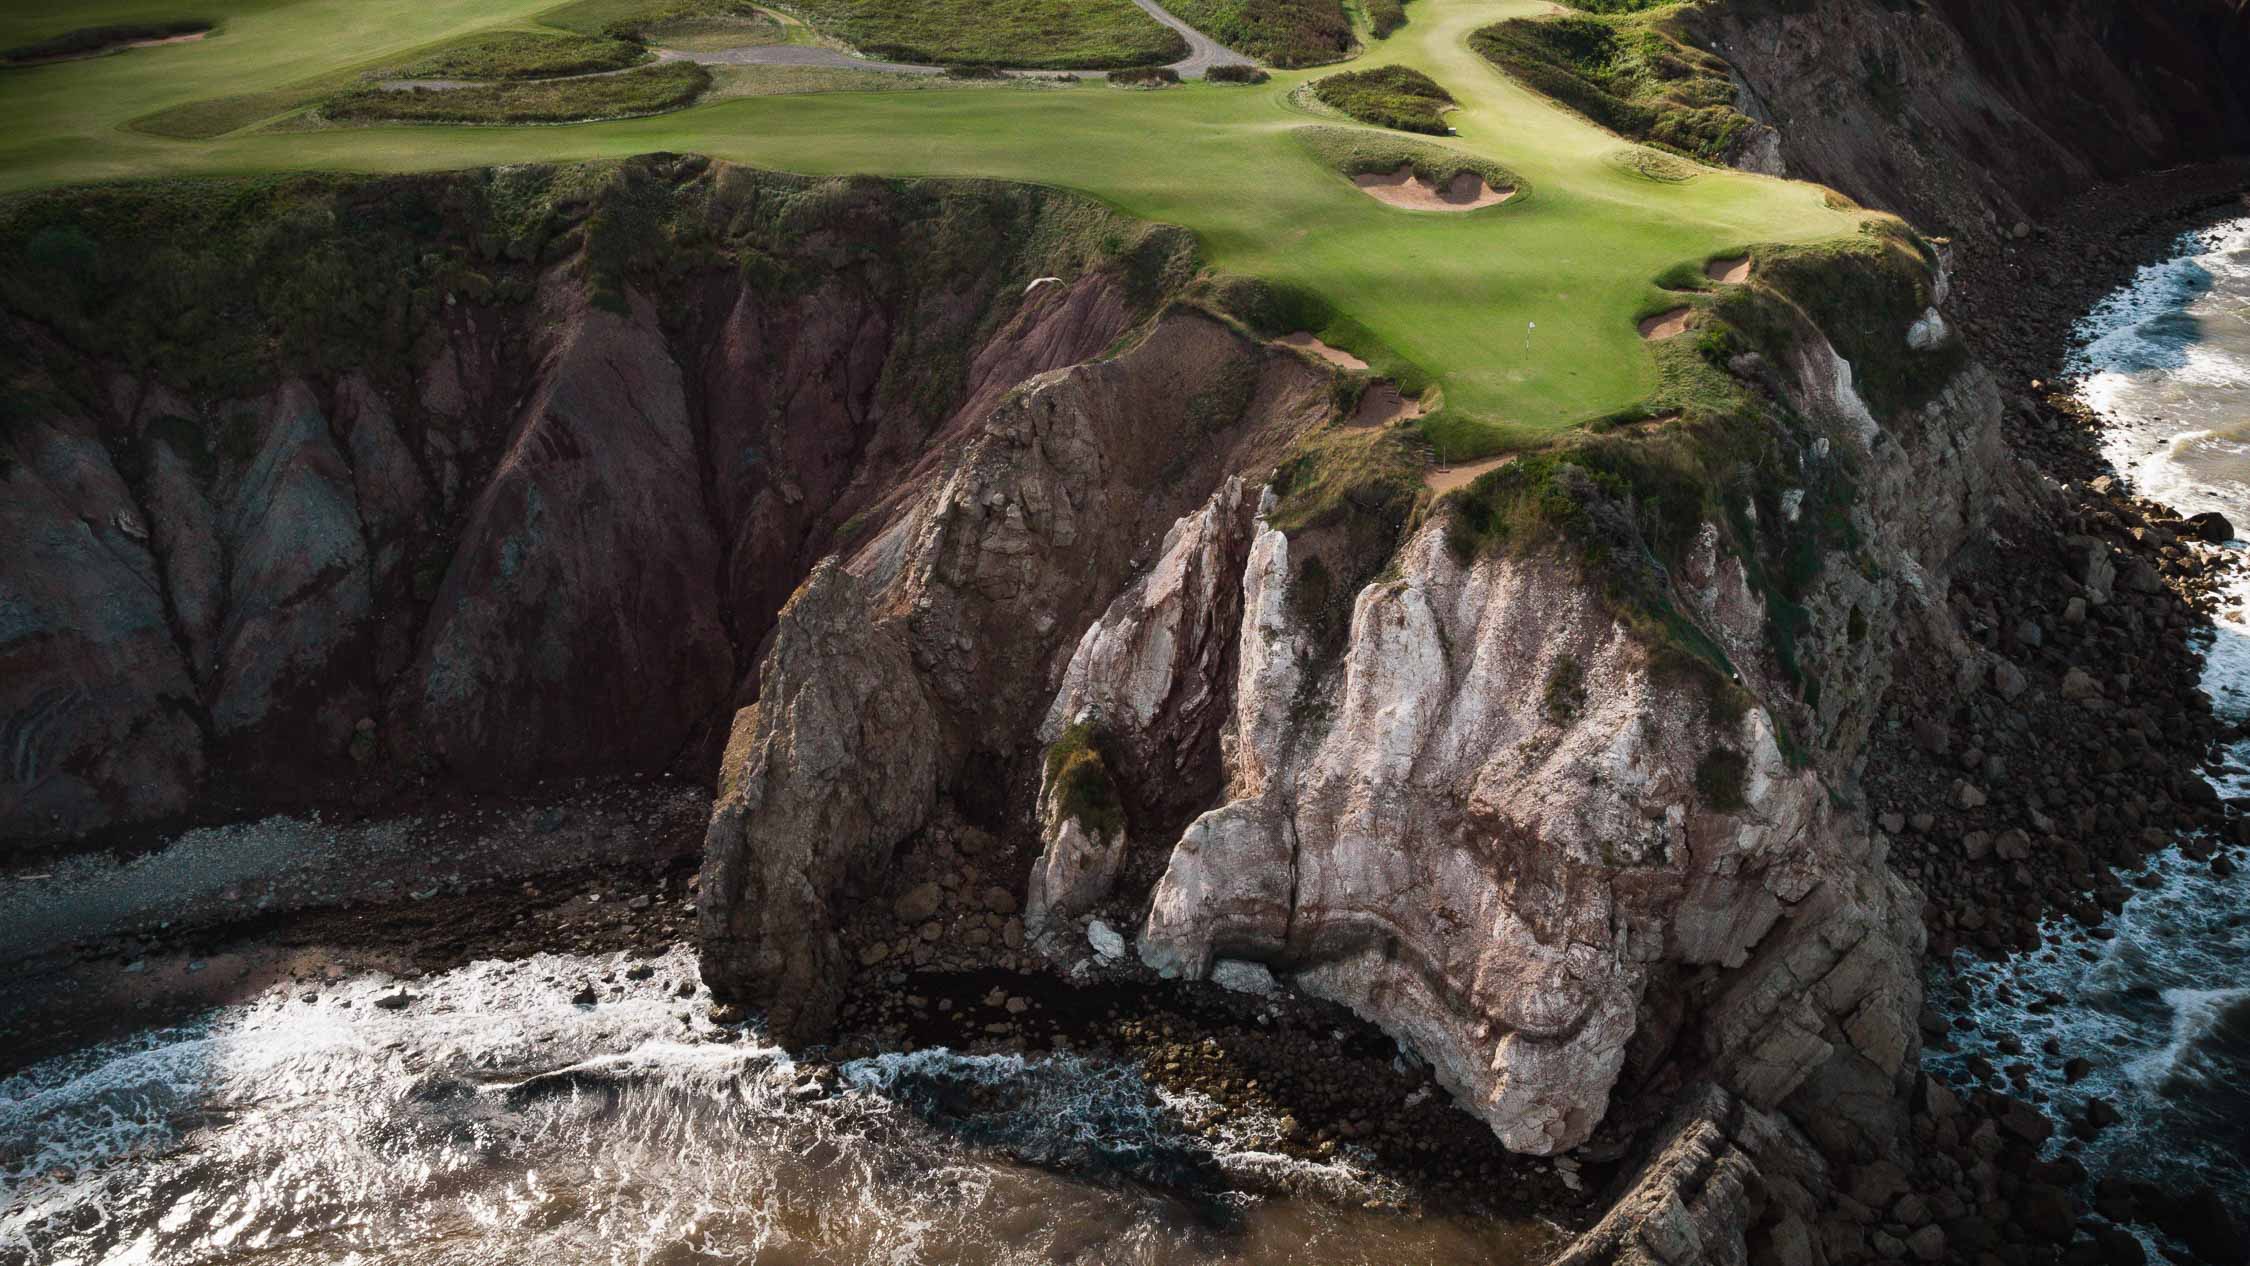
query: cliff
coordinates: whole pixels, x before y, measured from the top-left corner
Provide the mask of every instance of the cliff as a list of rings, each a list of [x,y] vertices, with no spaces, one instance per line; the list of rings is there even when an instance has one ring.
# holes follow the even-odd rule
[[[1730,62],[1738,81],[1737,109],[1776,130],[1785,174],[1830,185],[1867,205],[1894,211],[1929,232],[1987,241],[2034,222],[2086,186],[2168,166],[2239,154],[2250,147],[2250,10],[2238,0],[1939,0],[1914,4],[1837,0],[1817,4],[1722,0],[1693,9],[1689,23],[1700,43]]]
[[[446,785],[515,785],[544,776],[706,770],[734,706],[756,696],[759,647],[797,583],[884,500],[933,477],[923,464],[1018,381],[1095,355],[1144,317],[1189,248],[1182,234],[1129,224],[1067,195],[993,186],[802,180],[661,156],[619,164],[360,181],[196,182],[34,196],[9,203],[5,431],[0,437],[0,592],[0,703],[10,764],[0,786],[0,840],[23,846],[227,804],[361,803]]]

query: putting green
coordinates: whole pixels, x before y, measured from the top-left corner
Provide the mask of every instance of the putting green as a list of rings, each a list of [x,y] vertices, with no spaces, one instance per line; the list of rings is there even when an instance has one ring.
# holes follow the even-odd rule
[[[0,73],[0,189],[187,173],[431,169],[685,150],[800,173],[999,177],[1078,189],[1132,214],[1192,228],[1213,266],[1307,288],[1358,325],[1330,338],[1374,360],[1373,338],[1441,383],[1448,413],[1491,423],[1497,440],[1520,443],[1642,402],[1654,386],[1654,363],[1635,320],[1668,305],[1651,280],[1669,266],[1733,253],[1748,243],[1806,241],[1852,234],[1862,214],[1831,209],[1821,187],[1712,169],[1681,183],[1654,183],[1615,161],[1627,144],[1514,83],[1468,49],[1469,33],[1499,19],[1548,11],[1544,0],[1416,0],[1407,24],[1352,65],[1412,64],[1458,98],[1450,144],[1488,157],[1525,178],[1529,192],[1502,205],[1468,213],[1406,211],[1375,203],[1313,157],[1290,133],[1317,120],[1289,103],[1290,89],[1336,68],[1279,73],[1259,87],[1194,84],[1174,89],[969,87],[941,92],[867,91],[730,99],[655,118],[553,127],[395,126],[237,132],[211,141],[174,141],[125,126],[150,112],[212,97],[261,92],[375,65],[464,32],[522,24],[555,0],[227,0],[190,7],[222,23],[211,39]],[[0,12],[0,46],[77,25],[179,14],[143,0],[98,0],[60,19]]]

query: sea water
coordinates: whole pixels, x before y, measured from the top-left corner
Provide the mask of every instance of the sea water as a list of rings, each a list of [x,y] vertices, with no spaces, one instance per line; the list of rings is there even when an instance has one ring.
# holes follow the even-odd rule
[[[1235,1134],[1212,1142],[1179,1123],[1209,1107],[1152,1087],[1131,1065],[1082,1056],[912,1052],[851,1061],[823,1083],[747,1025],[715,1026],[696,996],[693,954],[681,947],[646,963],[611,954],[481,962],[404,984],[376,977],[286,987],[194,1020],[55,1058],[0,1081],[0,1263],[478,1263],[571,1266],[580,1263],[892,1263],[1516,1263],[1543,1260],[1557,1236],[1550,1227],[1463,1217],[1409,1217],[1372,1208],[1411,1196],[1344,1156],[1317,1164],[1259,1149],[1260,1123],[1236,1117]],[[597,1003],[574,1001],[584,983],[607,978]]]
[[[2061,942],[1997,965],[1960,960],[1945,970],[1965,974],[1978,1033],[1955,1054],[1929,1058],[1943,1072],[1980,1053],[1997,1065],[2031,1063],[2033,1086],[2071,1117],[2091,1098],[2106,1098],[2122,1112],[2122,1123],[2101,1132],[2078,1153],[2091,1173],[2116,1172],[2177,1188],[2210,1182],[2240,1202],[2250,1202],[2250,884],[2241,872],[2225,879],[2174,851],[2156,858],[2154,885],[2137,889],[2102,942]],[[2185,235],[2172,259],[2147,267],[2080,321],[2071,369],[2084,401],[2109,416],[2105,455],[2139,494],[2165,501],[2184,514],[2216,510],[2250,533],[2250,219]],[[2204,686],[2223,718],[2250,716],[2250,633],[2240,605],[2225,608],[2208,643]],[[2073,1085],[2039,1048],[2050,1038],[2092,1068]],[[2212,780],[2223,796],[2250,795],[2250,773],[2230,772]],[[2002,1055],[1984,1042],[2005,1033],[2021,1039],[2024,1056]],[[2250,751],[2239,746],[2230,756],[2229,771],[2250,769]],[[2250,598],[2250,582],[2236,578],[2235,592]]]

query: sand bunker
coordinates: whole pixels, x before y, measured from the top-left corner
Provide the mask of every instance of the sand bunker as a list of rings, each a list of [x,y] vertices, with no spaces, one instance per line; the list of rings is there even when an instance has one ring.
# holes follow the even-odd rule
[[[200,41],[210,34],[209,29],[173,35],[121,40],[91,48],[48,55],[9,59],[0,58],[0,66],[25,67],[88,59],[107,55],[126,50]]]
[[[1642,320],[1637,327],[1642,338],[1652,341],[1661,341],[1675,337],[1686,331],[1693,309],[1689,307],[1681,307]]]
[[[1350,370],[1363,371],[1370,368],[1366,362],[1342,350],[1327,344],[1308,332],[1299,331],[1274,340],[1279,344],[1311,352],[1331,363]]]
[[[1480,477],[1513,461],[1516,455],[1510,454],[1459,465],[1434,467],[1425,472],[1424,483],[1434,496],[1442,496],[1450,492],[1466,487]]]
[[[1475,172],[1459,171],[1441,188],[1416,176],[1411,164],[1403,164],[1391,173],[1363,173],[1353,177],[1353,182],[1361,191],[1386,204],[1407,209],[1445,211],[1468,211],[1505,202],[1515,191],[1511,188],[1493,189]]]
[[[1752,265],[1750,257],[1744,256],[1739,258],[1713,260],[1706,266],[1705,273],[1709,279],[1724,285],[1742,285],[1747,283],[1750,277]]]
[[[1344,425],[1356,428],[1375,428],[1421,417],[1425,411],[1421,401],[1406,399],[1396,385],[1388,382],[1377,382],[1369,385],[1362,394],[1356,410]]]

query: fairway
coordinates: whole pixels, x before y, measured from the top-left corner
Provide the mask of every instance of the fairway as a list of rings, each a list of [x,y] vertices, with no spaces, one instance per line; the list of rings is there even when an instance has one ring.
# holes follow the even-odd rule
[[[1748,243],[1807,241],[1853,234],[1862,213],[1833,209],[1821,187],[1709,167],[1682,183],[1652,182],[1616,159],[1631,146],[1512,82],[1469,48],[1469,35],[1494,21],[1550,11],[1544,0],[1415,0],[1406,24],[1342,68],[1407,65],[1428,74],[1460,103],[1446,118],[1459,135],[1431,140],[1488,158],[1523,179],[1523,190],[1503,204],[1464,213],[1397,209],[1368,198],[1291,135],[1306,125],[1353,126],[1293,105],[1291,91],[1340,67],[1278,72],[1261,86],[1193,83],[1173,89],[966,87],[939,92],[877,91],[721,99],[672,114],[615,122],[529,127],[422,125],[292,128],[261,124],[207,141],[170,139],[128,127],[134,118],[209,98],[258,94],[378,66],[462,33],[524,26],[555,0],[235,0],[194,10],[220,22],[211,39],[0,73],[0,191],[103,179],[310,169],[384,171],[690,151],[798,173],[995,177],[1080,190],[1131,214],[1191,228],[1212,267],[1303,287],[1345,317],[1325,337],[1375,362],[1402,357],[1442,385],[1446,414],[1486,424],[1491,444],[1521,444],[1646,401],[1655,381],[1653,355],[1635,328],[1640,318],[1678,305],[1652,283],[1666,268],[1736,254]],[[105,0],[56,19],[18,3],[0,21],[0,43],[25,43],[69,25],[181,15],[143,0]]]

